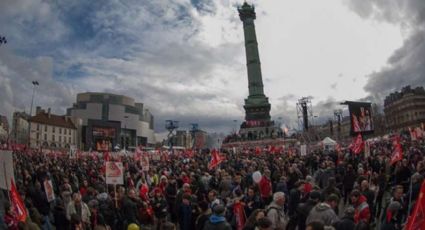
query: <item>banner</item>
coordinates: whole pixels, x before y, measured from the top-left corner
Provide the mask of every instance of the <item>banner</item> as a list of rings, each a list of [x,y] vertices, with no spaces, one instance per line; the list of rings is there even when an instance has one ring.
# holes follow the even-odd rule
[[[149,162],[149,158],[148,156],[144,156],[141,158],[141,162],[142,170],[146,172],[149,171],[149,164],[150,166]]]
[[[349,109],[349,114],[351,122],[351,135],[354,136],[360,133],[361,134],[370,134],[374,132],[373,118],[372,116],[371,107],[371,103],[365,102],[358,102],[348,101],[344,103],[344,104],[348,105]]]
[[[46,195],[48,202],[54,201],[55,200],[55,196],[53,188],[52,181],[50,180],[45,180],[44,183],[44,187]]]
[[[417,200],[415,206],[413,213],[409,216],[405,229],[408,230],[425,229],[425,196],[424,198],[425,192],[425,181],[424,181],[421,186],[420,192]]]
[[[305,145],[301,145],[300,150],[301,157],[302,156],[306,156],[307,154],[307,146]]]
[[[70,158],[74,158],[76,154],[77,150],[77,147],[75,145],[71,145],[69,150],[69,154]]]
[[[14,178],[13,159],[13,155],[12,151],[11,151],[4,150],[0,151],[0,187],[1,189],[10,190],[11,188],[11,183],[10,178],[12,178],[15,182]]]
[[[25,206],[19,193],[13,181],[14,180],[11,180],[10,200],[13,208],[17,217],[19,221],[24,222],[25,222],[28,214],[27,213]]]
[[[124,184],[123,175],[124,177],[124,168],[122,162],[111,162],[109,161],[105,163],[106,184],[114,184],[112,185]]]
[[[235,214],[236,224],[236,229],[238,230],[242,230],[245,225],[245,217],[244,208],[241,202],[236,202],[234,205],[233,210],[234,216]]]
[[[208,165],[208,169],[211,170],[218,166],[219,164],[225,160],[225,157],[221,156],[217,150],[213,150],[211,154],[211,159],[209,164]]]

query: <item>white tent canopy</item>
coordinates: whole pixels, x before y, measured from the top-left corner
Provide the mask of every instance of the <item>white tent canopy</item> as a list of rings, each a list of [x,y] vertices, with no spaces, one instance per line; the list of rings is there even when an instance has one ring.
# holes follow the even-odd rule
[[[323,139],[322,142],[324,146],[334,146],[338,143],[337,142],[329,137],[327,137]]]

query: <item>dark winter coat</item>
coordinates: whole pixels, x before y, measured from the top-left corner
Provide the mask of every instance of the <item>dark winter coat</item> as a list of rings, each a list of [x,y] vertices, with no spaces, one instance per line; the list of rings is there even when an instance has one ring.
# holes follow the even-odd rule
[[[231,226],[226,220],[223,216],[211,215],[208,221],[206,222],[204,227],[203,230],[232,230],[232,228]]]

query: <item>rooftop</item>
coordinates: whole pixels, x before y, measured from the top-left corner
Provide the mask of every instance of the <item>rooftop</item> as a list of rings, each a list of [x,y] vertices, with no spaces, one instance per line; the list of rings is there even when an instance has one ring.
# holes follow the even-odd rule
[[[76,129],[75,125],[73,123],[70,119],[65,116],[61,116],[47,113],[43,111],[30,118],[30,122],[38,123],[43,124],[61,127],[67,128]]]

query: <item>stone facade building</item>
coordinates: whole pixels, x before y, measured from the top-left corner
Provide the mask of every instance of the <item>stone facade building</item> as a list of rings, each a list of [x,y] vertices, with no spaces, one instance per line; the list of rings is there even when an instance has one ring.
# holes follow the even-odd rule
[[[395,131],[412,127],[417,127],[421,125],[421,123],[425,123],[425,91],[423,87],[410,88],[412,87],[406,85],[400,92],[396,91],[385,98],[384,105],[385,120],[388,131]]]

